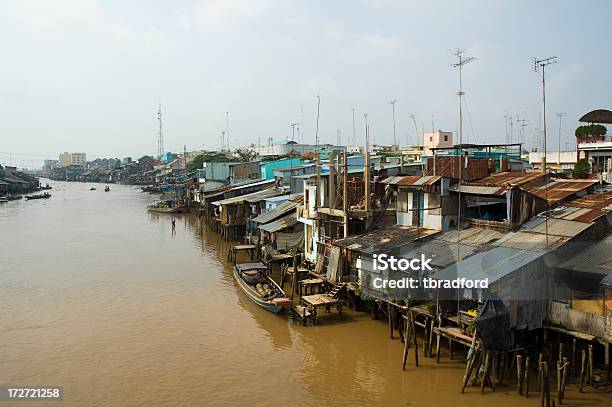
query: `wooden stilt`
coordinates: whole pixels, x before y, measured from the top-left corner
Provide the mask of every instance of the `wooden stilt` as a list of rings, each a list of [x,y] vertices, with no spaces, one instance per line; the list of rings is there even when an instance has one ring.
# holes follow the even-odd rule
[[[517,374],[517,386],[518,394],[521,395],[523,394],[522,384],[523,380],[523,370],[522,355],[518,354],[517,354],[516,358]]]
[[[436,340],[436,363],[439,363],[440,357],[440,335],[438,332]],[[441,319],[439,319],[438,323],[438,327],[441,327]]]
[[[572,368],[573,376],[576,376],[577,371],[576,366],[576,345],[577,341],[576,338],[573,338],[572,343],[571,360],[571,364]]]
[[[485,351],[485,358],[483,375],[481,381],[481,394],[484,394],[484,390],[487,379],[490,366],[490,353],[489,351]]]
[[[538,359],[538,392],[543,392],[542,370],[543,355],[540,351]]]
[[[429,339],[428,349],[428,353],[429,357],[432,357],[433,345],[433,339],[435,322],[435,318],[431,318],[430,325],[430,330],[428,339]]]
[[[476,361],[479,355],[480,350],[477,346],[477,348],[476,347],[471,355],[471,356],[467,361],[466,366],[466,370],[463,379],[462,388],[461,392],[464,393],[465,387],[466,387],[473,370]],[[478,372],[475,373],[478,374]]]
[[[412,324],[412,328],[414,340],[415,352],[415,366],[418,367],[418,348],[417,337],[416,332],[415,319],[414,315],[412,315],[411,320]]]
[[[524,375],[524,391],[525,397],[529,398],[529,370],[530,358],[528,355],[525,360]]]
[[[589,343],[588,348],[588,370],[589,384],[592,388],[594,379],[593,375],[594,371],[593,360],[593,345]]]
[[[409,346],[409,339],[406,339],[404,342],[403,354],[402,361],[402,370],[405,370]],[[405,327],[404,329],[405,335],[404,333],[405,338],[408,338],[409,323],[408,322],[405,318],[403,318]]]
[[[393,339],[393,311],[391,303],[388,303],[388,319],[390,334],[390,339]]]
[[[556,369],[557,389],[557,400],[559,405],[563,404],[562,403],[562,393],[561,389],[562,373],[562,361],[558,360],[556,363]]]
[[[569,363],[567,357],[564,357],[563,360],[562,370],[561,389],[561,398],[564,399],[565,397],[565,388],[567,377],[567,372],[569,365]]]
[[[586,372],[585,373],[586,367],[586,354],[585,350],[581,350],[581,368],[579,378],[579,392],[582,393],[585,380],[585,376]]]
[[[605,373],[606,381],[610,381],[610,369],[611,371],[610,364],[610,343],[606,342],[604,346],[605,350],[604,348],[605,353],[604,357]]]

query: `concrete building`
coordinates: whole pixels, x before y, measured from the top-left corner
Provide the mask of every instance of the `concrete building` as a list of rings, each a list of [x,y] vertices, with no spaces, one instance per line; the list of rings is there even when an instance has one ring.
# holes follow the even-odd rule
[[[85,166],[86,162],[86,153],[71,153],[65,152],[59,155],[59,167],[66,167],[72,165]]]
[[[425,132],[423,138],[423,154],[427,156],[432,155],[431,148],[444,148],[453,146],[453,133],[438,130],[433,132]]]
[[[546,165],[548,169],[554,170],[557,172],[569,172],[573,169],[577,159],[576,151],[565,151],[557,152],[559,151],[552,152],[548,151],[546,155]],[[542,152],[529,152],[529,162],[533,170],[542,170]]]
[[[59,167],[59,161],[57,160],[44,160],[43,170],[48,173],[53,169]]]
[[[315,145],[305,144],[300,144],[296,142],[288,141],[289,142],[277,143],[269,143],[265,145],[251,147],[260,157],[271,156],[286,156],[293,152],[302,155],[306,153],[313,153],[324,149],[343,150],[345,146],[335,146],[328,144]]]

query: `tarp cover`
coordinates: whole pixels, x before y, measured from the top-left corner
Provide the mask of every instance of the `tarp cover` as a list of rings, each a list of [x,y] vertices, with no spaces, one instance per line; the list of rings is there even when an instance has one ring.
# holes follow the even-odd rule
[[[481,340],[485,350],[505,350],[510,348],[510,316],[508,310],[502,301],[498,299],[490,299],[485,302],[482,310],[475,321],[477,334]]]

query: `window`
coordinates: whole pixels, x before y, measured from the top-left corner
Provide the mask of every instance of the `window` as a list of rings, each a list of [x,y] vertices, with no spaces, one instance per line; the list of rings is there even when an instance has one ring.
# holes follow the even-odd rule
[[[429,140],[431,143],[433,141],[433,137],[430,137]]]
[[[448,141],[448,135],[444,135],[444,141]]]

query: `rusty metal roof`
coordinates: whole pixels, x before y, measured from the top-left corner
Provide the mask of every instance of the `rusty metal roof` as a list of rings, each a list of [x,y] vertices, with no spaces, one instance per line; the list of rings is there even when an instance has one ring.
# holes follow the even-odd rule
[[[543,199],[547,199],[548,202],[555,203],[590,187],[597,183],[597,180],[558,180],[556,179],[543,186],[530,188],[528,192]]]
[[[464,184],[483,186],[496,186],[500,187],[513,186],[519,186],[546,176],[546,174],[539,172],[531,172],[527,173],[515,172],[499,172],[501,173],[496,173],[484,178],[468,182]]]
[[[573,206],[587,208],[612,209],[612,191],[608,191],[606,192],[596,192],[577,199],[572,201],[571,204]]]
[[[406,186],[432,185],[438,181],[443,177],[439,176],[392,176],[382,181],[382,183],[386,183],[391,185]]]

